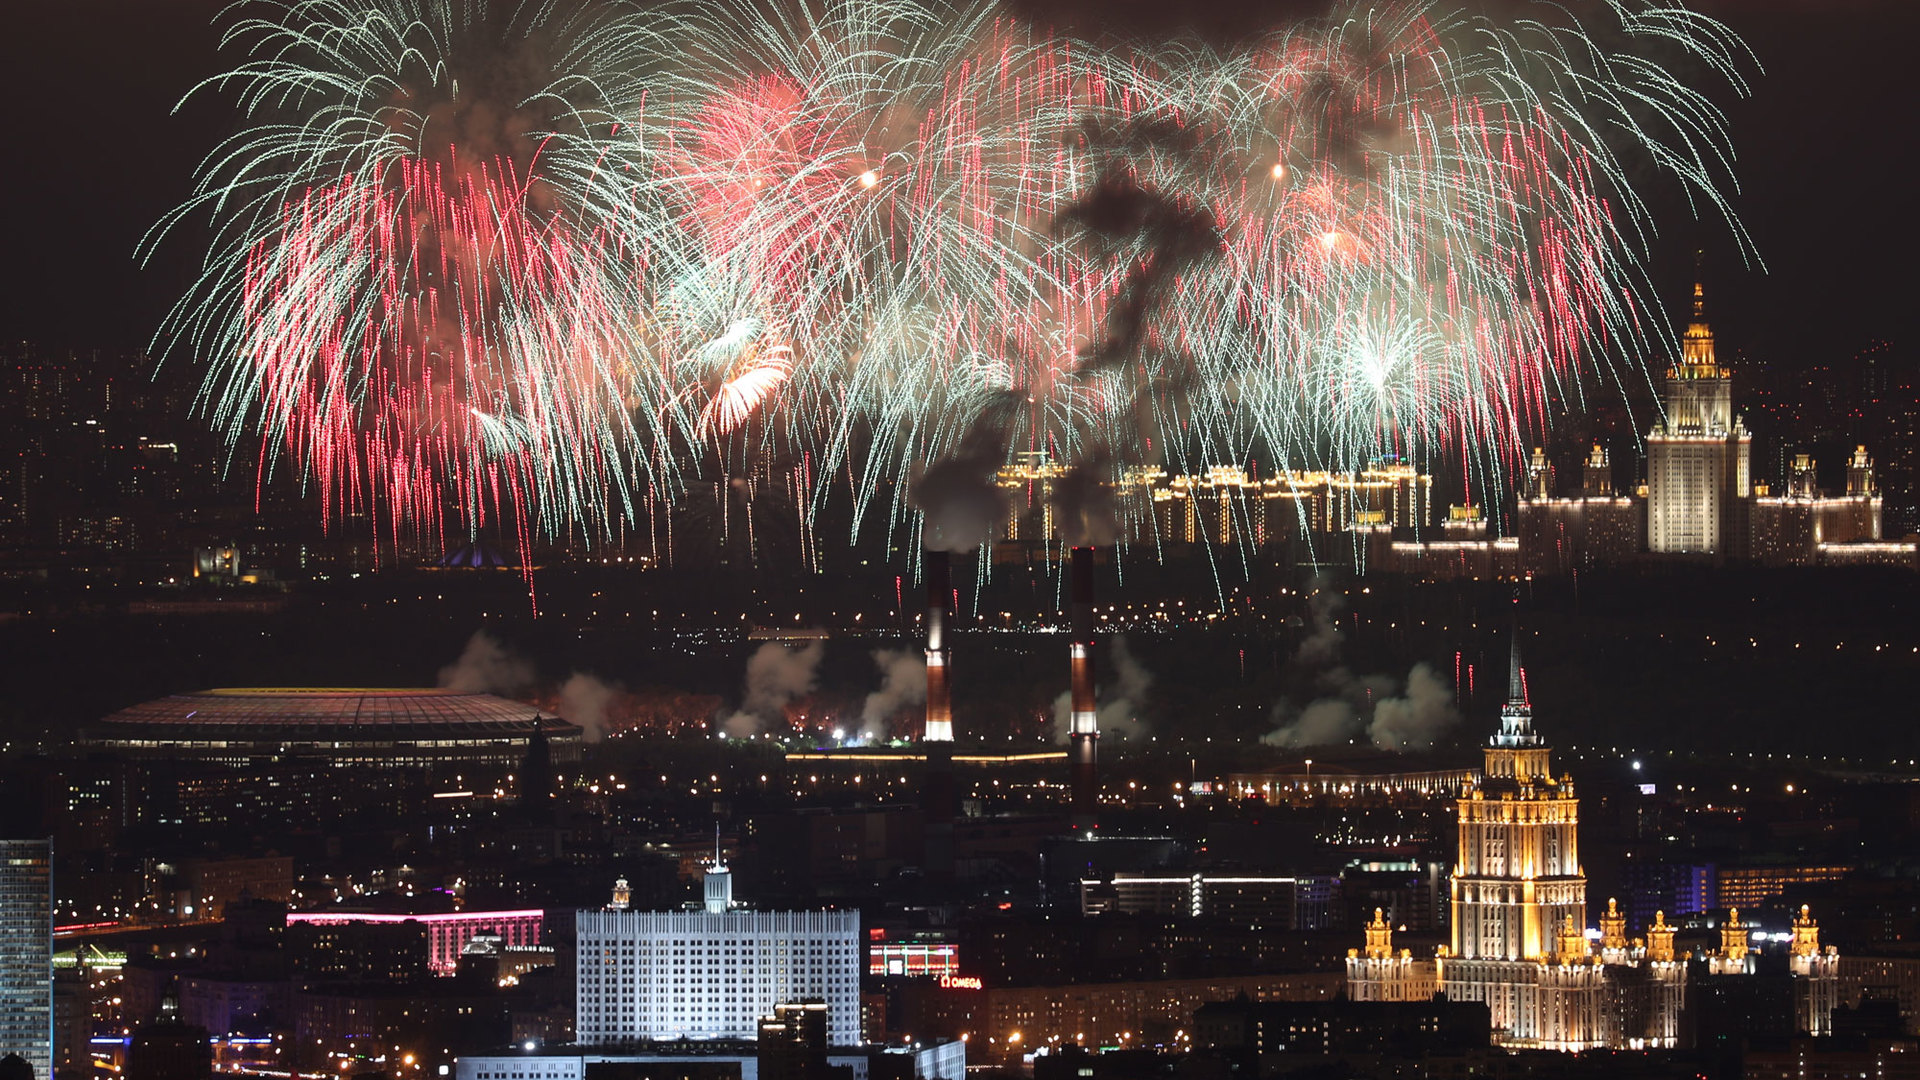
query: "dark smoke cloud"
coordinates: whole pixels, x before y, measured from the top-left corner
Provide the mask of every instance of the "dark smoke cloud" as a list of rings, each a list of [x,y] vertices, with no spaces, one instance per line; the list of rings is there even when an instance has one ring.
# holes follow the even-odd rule
[[[1191,131],[1164,120],[1140,120],[1111,133],[1088,127],[1089,142],[1106,149],[1111,159],[1089,192],[1064,210],[1053,224],[1054,232],[1078,234],[1099,257],[1131,262],[1108,316],[1107,338],[1091,347],[1082,357],[1081,372],[1115,368],[1140,353],[1147,321],[1180,273],[1223,252],[1224,240],[1219,223],[1209,208],[1191,199],[1140,184],[1132,164],[1142,156],[1161,155],[1179,159],[1195,159],[1198,149]]]
[[[1259,38],[1279,25],[1325,16],[1331,8],[1330,0],[1218,0],[1196,3],[1168,3],[1163,0],[1010,0],[1011,8],[1035,24],[1098,39],[1115,38],[1158,40],[1180,36],[1196,37],[1217,46],[1226,46]]]
[[[1051,484],[1049,496],[1063,540],[1071,546],[1105,546],[1115,543],[1121,532],[1115,500],[1115,489],[1111,481],[1112,459],[1104,450],[1098,450],[1078,461]]]
[[[1009,510],[1008,496],[995,482],[995,473],[1005,463],[1012,425],[1025,396],[1018,391],[1006,391],[992,397],[976,415],[949,455],[930,466],[910,487],[909,501],[924,514],[923,545],[929,549],[957,553],[972,551],[988,541]]]

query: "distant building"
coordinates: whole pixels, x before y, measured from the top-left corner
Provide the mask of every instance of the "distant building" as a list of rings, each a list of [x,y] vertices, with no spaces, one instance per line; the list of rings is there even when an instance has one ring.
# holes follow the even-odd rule
[[[47,1080],[52,1074],[54,1034],[54,977],[52,961],[52,912],[51,843],[42,839],[0,840],[0,1053],[16,1054],[30,1066],[37,1080]]]
[[[1635,496],[1615,492],[1607,452],[1597,444],[1584,463],[1578,495],[1556,495],[1553,469],[1542,448],[1534,450],[1518,495],[1516,530],[1521,568],[1529,574],[1563,574],[1632,560],[1642,552],[1751,560],[1768,566],[1920,565],[1920,544],[1883,538],[1883,502],[1866,445],[1857,445],[1847,462],[1845,494],[1831,496],[1818,488],[1812,455],[1801,452],[1781,460],[1787,476],[1779,489],[1752,480],[1751,434],[1732,408],[1732,374],[1715,356],[1713,335],[1705,317],[1702,285],[1695,283],[1692,318],[1683,336],[1681,356],[1666,374],[1662,417],[1647,438],[1648,473],[1644,487]],[[1401,543],[1390,567],[1433,577],[1462,576],[1426,547]]]
[[[860,978],[862,963],[858,911],[755,912],[741,909],[732,900],[731,872],[717,857],[705,876],[705,898],[701,911],[647,912],[615,909],[577,912],[577,1037],[582,1046],[605,1046],[646,1041],[755,1039],[760,1019],[780,1004],[816,998],[825,1003],[829,1043],[840,1047],[860,1042]]]
[[[1556,498],[1551,485],[1551,474],[1543,449],[1535,448],[1529,469],[1529,482],[1519,501],[1517,517],[1518,546],[1523,570],[1538,574],[1561,574],[1629,560],[1647,547],[1647,502],[1614,492],[1611,464],[1605,448],[1596,444],[1583,464],[1581,488],[1576,496]]]
[[[1113,913],[1198,918],[1222,918],[1276,928],[1300,930],[1326,929],[1339,888],[1338,878],[1327,876],[1218,875],[1201,872],[1182,874],[1120,871],[1106,877],[1080,879],[1080,903],[1083,916]]]
[[[1287,469],[1262,477],[1244,465],[1211,465],[1202,472],[1171,474],[1157,467],[1135,467],[1119,477],[1115,487],[1117,513],[1128,542],[1154,551],[1190,545],[1243,545],[1258,549],[1309,533],[1322,537],[1381,530],[1426,528],[1431,519],[1432,477],[1403,462],[1383,461],[1353,473]],[[1021,455],[997,473],[996,484],[1008,498],[1009,515],[1002,528],[1002,540],[1023,543],[1060,540],[1060,530],[1053,506],[1052,488],[1067,474],[1067,467],[1040,451]]]
[[[1882,500],[1874,481],[1873,463],[1864,446],[1858,446],[1848,460],[1846,493],[1837,497],[1823,494],[1815,484],[1816,461],[1809,454],[1795,454],[1785,490],[1776,494],[1764,485],[1756,489],[1751,509],[1750,552],[1755,560],[1772,565],[1816,565],[1872,550],[1882,542]],[[1840,546],[1847,548],[1830,559],[1829,552]],[[1891,545],[1898,550],[1912,545]]]
[[[1488,1017],[1484,1004],[1422,999],[1416,1002],[1383,1003],[1362,1001],[1262,1002],[1233,1001],[1205,1005],[1194,1014],[1193,1047],[1202,1050],[1251,1051],[1258,1054],[1313,1055],[1389,1052],[1404,1055],[1455,1053],[1488,1047]]]
[[[749,1040],[716,1042],[693,1047],[678,1045],[599,1050],[573,1047],[459,1057],[453,1071],[454,1080],[760,1080],[762,1062],[756,1042]],[[825,1067],[853,1080],[900,1080],[966,1080],[966,1043],[951,1041],[922,1041],[918,1048],[902,1051],[874,1051],[844,1047],[830,1048],[825,1056]]]
[[[1682,357],[1667,371],[1663,418],[1648,437],[1648,548],[1658,553],[1739,554],[1742,502],[1748,497],[1750,484],[1751,434],[1732,410],[1731,373],[1716,360],[1713,335],[1706,320],[1703,286],[1695,283],[1692,318],[1682,338]]]
[[[831,1065],[828,1060],[827,1005],[820,1001],[777,1004],[772,1012],[759,1020],[756,1051],[759,1080],[850,1080],[852,1070],[844,1066]]]
[[[213,1073],[213,1058],[207,1030],[188,1023],[181,1016],[177,998],[170,992],[163,998],[157,1015],[134,1031],[129,1041],[123,1076],[126,1080],[205,1080]]]
[[[291,912],[285,917],[290,931],[297,927],[336,927],[359,923],[368,926],[395,926],[413,923],[425,943],[424,961],[433,975],[454,976],[463,950],[477,935],[495,934],[503,948],[531,948],[541,945],[545,913],[541,908],[493,911],[467,911],[420,914],[332,910]]]
[[[1598,948],[1588,938],[1585,879],[1578,852],[1578,803],[1570,778],[1552,774],[1548,747],[1536,731],[1515,635],[1508,702],[1501,711],[1501,726],[1485,751],[1484,779],[1459,804],[1460,851],[1452,879],[1452,941],[1431,960],[1392,950],[1391,926],[1381,911],[1366,928],[1366,948],[1350,950],[1346,962],[1349,993],[1355,1001],[1414,1002],[1443,993],[1449,1001],[1485,1003],[1496,1044],[1567,1051],[1675,1047],[1685,1038],[1690,983],[1686,956],[1675,955],[1675,929],[1657,909],[1640,939],[1627,937],[1627,915],[1611,900],[1599,920]],[[1738,1031],[1755,1008],[1774,1008],[1776,991],[1755,981],[1757,956],[1736,910],[1721,927],[1721,948],[1698,961],[1699,979],[1716,980],[1705,992],[1706,1011],[1693,1019],[1695,1030]],[[1774,1030],[1825,1033],[1841,994],[1840,959],[1834,948],[1820,948],[1817,925],[1804,907],[1796,920],[1780,990],[1786,1017]]]

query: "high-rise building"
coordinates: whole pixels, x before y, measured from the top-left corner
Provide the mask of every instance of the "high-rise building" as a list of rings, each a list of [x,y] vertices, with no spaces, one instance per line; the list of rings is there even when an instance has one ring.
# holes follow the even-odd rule
[[[850,910],[763,912],[746,910],[732,900],[730,870],[716,858],[708,871],[701,910],[656,913],[610,909],[577,912],[577,1040],[584,1047],[667,1040],[755,1039],[760,1021],[780,1004],[815,999],[826,1003],[828,1043],[838,1046],[859,1044],[859,980],[861,968],[859,912]]]
[[[1751,434],[1732,409],[1732,373],[1717,362],[1712,332],[1706,320],[1703,287],[1695,283],[1691,320],[1682,338],[1682,357],[1669,369],[1665,383],[1664,418],[1648,437],[1648,548],[1662,553],[1741,554],[1744,522],[1739,518],[1750,488]]]
[[[51,842],[43,839],[0,839],[0,1056],[15,1053],[31,1066],[37,1079],[52,1076],[54,1012],[53,1004]]]
[[[1366,950],[1350,950],[1346,963],[1349,994],[1355,1000],[1416,1001],[1440,992],[1453,1001],[1486,1004],[1495,1042],[1501,1045],[1577,1051],[1592,1048],[1656,1048],[1677,1046],[1689,997],[1687,957],[1675,954],[1675,928],[1656,910],[1641,939],[1627,938],[1627,916],[1612,899],[1599,918],[1598,949],[1588,939],[1585,878],[1578,856],[1578,804],[1570,777],[1553,776],[1548,745],[1533,729],[1531,707],[1517,645],[1513,647],[1509,702],[1501,710],[1501,726],[1485,748],[1484,780],[1459,802],[1459,854],[1452,880],[1452,941],[1430,961],[1392,952],[1390,927],[1379,912],[1366,930]],[[1817,927],[1804,908],[1795,925],[1790,961],[1799,1030],[1825,1032],[1838,995],[1839,954],[1818,944]],[[1736,910],[1722,928],[1720,949],[1707,957],[1702,979],[1755,979],[1754,951]]]

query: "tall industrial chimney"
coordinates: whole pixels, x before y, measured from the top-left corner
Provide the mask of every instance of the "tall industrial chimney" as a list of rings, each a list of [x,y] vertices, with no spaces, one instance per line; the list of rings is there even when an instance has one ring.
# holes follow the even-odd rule
[[[947,668],[949,654],[946,638],[951,590],[950,557],[947,552],[928,550],[922,554],[927,590],[926,639],[927,689],[925,720],[922,738],[924,742],[951,742],[953,738],[951,707]]]
[[[922,746],[926,761],[923,783],[925,870],[931,880],[949,880],[953,872],[953,823],[956,812],[955,784],[952,769],[953,731],[948,671],[949,652],[947,638],[952,590],[949,553],[929,550],[922,553],[927,589],[926,657],[927,669],[927,701]]]
[[[1076,545],[1070,552],[1071,626],[1071,691],[1070,738],[1071,796],[1070,825],[1076,831],[1090,832],[1097,828],[1098,777],[1096,768],[1098,731],[1092,650],[1094,643],[1093,581],[1094,547]]]

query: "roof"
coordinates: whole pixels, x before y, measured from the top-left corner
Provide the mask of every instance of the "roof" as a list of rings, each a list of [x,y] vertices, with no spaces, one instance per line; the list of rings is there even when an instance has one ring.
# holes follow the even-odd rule
[[[421,731],[502,736],[529,736],[537,723],[551,736],[579,735],[582,729],[557,717],[542,714],[535,707],[490,694],[441,689],[320,688],[223,688],[174,695],[127,708],[108,716],[96,726],[95,736],[185,737],[238,734],[244,731],[292,733],[322,729],[334,734],[357,730],[372,738],[397,738]]]

